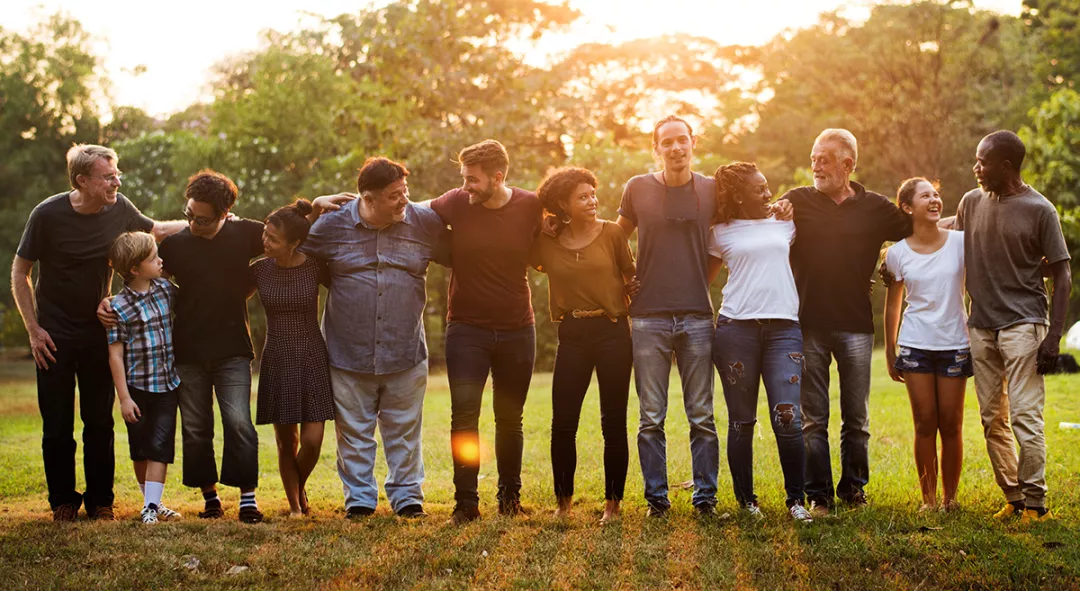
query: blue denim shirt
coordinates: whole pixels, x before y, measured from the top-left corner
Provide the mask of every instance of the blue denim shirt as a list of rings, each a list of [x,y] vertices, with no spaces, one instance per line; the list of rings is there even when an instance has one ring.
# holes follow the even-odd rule
[[[450,233],[439,216],[426,204],[408,203],[404,221],[379,229],[370,228],[359,215],[358,198],[338,210],[322,215],[315,223],[300,250],[327,263],[330,274],[330,286],[322,321],[331,366],[353,372],[380,375],[398,372],[412,367],[426,359],[428,354],[424,326],[424,311],[426,304],[426,272],[430,261],[442,258]]]

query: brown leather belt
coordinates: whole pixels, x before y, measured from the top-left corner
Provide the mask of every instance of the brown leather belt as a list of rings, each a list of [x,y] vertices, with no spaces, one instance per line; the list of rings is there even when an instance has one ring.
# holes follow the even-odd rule
[[[571,316],[576,319],[605,317],[610,319],[613,322],[617,322],[617,319],[608,315],[607,311],[602,309],[586,310],[575,309],[570,312]]]

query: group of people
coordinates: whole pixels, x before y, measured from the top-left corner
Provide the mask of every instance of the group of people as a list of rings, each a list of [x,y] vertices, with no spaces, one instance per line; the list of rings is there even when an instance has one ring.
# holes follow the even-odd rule
[[[964,196],[955,219],[943,219],[937,188],[922,178],[903,183],[895,204],[850,179],[859,158],[855,137],[842,128],[822,131],[811,151],[814,185],[791,190],[774,203],[767,179],[753,163],[729,163],[709,177],[692,171],[696,137],[686,120],[672,115],[655,124],[651,141],[661,169],[628,180],[615,222],[598,218],[595,174],[574,166],[552,170],[534,192],[508,185],[509,156],[499,141],[485,140],[458,153],[463,185],[425,203],[410,201],[406,166],[383,157],[368,158],[359,172],[356,193],[297,200],[258,222],[231,215],[239,191],[226,176],[205,169],[188,179],[182,222],[153,222],[123,197],[115,151],[81,144],[67,153],[72,190],[46,199],[31,214],[12,267],[12,285],[38,368],[44,463],[54,520],[72,521],[83,504],[92,519],[113,519],[113,390],[118,394],[148,523],[180,517],[162,501],[166,470],[173,461],[177,409],[181,420],[184,486],[202,489],[205,519],[224,516],[217,484],[240,488],[239,520],[258,523],[258,440],[250,412],[252,348],[245,301],[257,291],[267,313],[267,334],[261,358],[255,424],[274,424],[281,478],[292,516],[309,512],[305,485],[318,460],[326,420],[334,420],[347,519],[374,514],[379,494],[374,475],[378,428],[389,470],[383,489],[395,514],[424,518],[422,412],[429,371],[424,322],[427,268],[432,262],[451,267],[446,336],[456,525],[479,519],[480,415],[486,382],[492,380],[499,514],[521,515],[522,416],[534,366],[536,339],[527,268],[547,273],[551,313],[559,338],[552,385],[551,458],[557,515],[573,511],[577,428],[594,371],[599,388],[606,502],[601,522],[619,518],[629,461],[626,416],[632,374],[639,400],[638,452],[650,517],[669,512],[666,424],[672,361],[677,365],[689,428],[695,510],[706,519],[716,512],[720,452],[713,405],[715,366],[728,410],[727,455],[736,501],[749,516],[762,517],[754,489],[752,447],[760,382],[764,381],[790,517],[803,524],[830,512],[838,500],[853,506],[867,504],[870,372],[874,324],[869,292],[883,243],[893,241],[881,269],[888,286],[886,336],[891,377],[907,384],[915,421],[915,452],[924,509],[937,507],[937,433],[942,440],[943,509],[955,509],[961,458],[960,430],[966,377],[974,373],[988,450],[1007,503],[997,516],[1046,519],[1041,375],[1056,358],[1069,292],[1069,258],[1053,205],[1019,179],[1024,144],[1011,132],[995,132],[979,143],[975,173],[981,187]],[[834,358],[840,371],[841,475],[834,487],[829,444],[829,371]],[[75,491],[74,392],[77,379],[84,425],[85,495]],[[225,435],[220,474],[213,449],[215,395]],[[709,288],[725,266],[728,272],[719,313],[714,317]],[[126,285],[110,298],[111,265]],[[1054,277],[1052,320],[1043,274]],[[320,327],[319,286],[328,288]],[[909,302],[897,338],[903,292]],[[970,322],[964,307],[965,285],[972,300]],[[637,258],[628,241],[637,230]]]

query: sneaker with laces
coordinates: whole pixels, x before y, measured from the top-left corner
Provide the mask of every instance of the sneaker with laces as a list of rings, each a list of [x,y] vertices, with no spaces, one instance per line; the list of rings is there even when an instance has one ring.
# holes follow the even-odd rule
[[[813,518],[810,512],[800,503],[795,503],[788,509],[791,516],[796,523],[801,523],[808,524],[813,522]]]
[[[651,504],[648,505],[647,516],[651,518],[664,518],[668,516],[669,507],[661,505]]]
[[[158,505],[157,510],[157,516],[160,521],[166,521],[179,519],[183,516],[178,512],[173,510],[163,505]]]
[[[114,511],[112,506],[97,506],[99,507],[87,508],[87,513],[89,518],[96,521],[115,521],[115,516]]]
[[[480,519],[481,515],[478,509],[475,505],[464,505],[460,503],[455,506],[450,518],[447,523],[450,525],[459,526]]]
[[[220,502],[215,502],[211,503],[206,503],[203,511],[198,513],[198,517],[201,519],[218,519],[224,517],[224,512]]]
[[[60,505],[53,509],[53,518],[54,522],[72,522],[76,521],[80,504],[71,503]]]
[[[716,517],[716,512],[715,508],[712,504],[705,502],[707,503],[700,503],[693,506],[699,518],[703,520],[710,520]]]
[[[347,508],[345,518],[348,520],[358,520],[373,515],[375,511],[375,508],[360,506],[355,506]]]
[[[142,523],[147,525],[156,524],[159,522],[158,511],[155,506],[145,506],[141,512],[141,517]]]
[[[395,513],[400,517],[408,519],[422,519],[428,517],[428,515],[423,509],[422,504],[412,504],[404,507]]]
[[[505,516],[529,515],[530,511],[523,507],[519,499],[515,499],[507,501],[499,501],[498,514]]]
[[[747,516],[751,517],[755,520],[761,520],[765,518],[757,502],[752,501],[747,503],[743,506],[743,510]]]
[[[868,499],[864,491],[858,491],[848,499],[847,498],[846,503],[852,508],[856,508],[863,507],[868,505]]]
[[[993,518],[999,520],[1008,520],[1020,516],[1025,510],[1022,504],[1018,502],[1007,502],[1000,510],[993,514]]]
[[[1054,519],[1053,515],[1048,509],[1042,508],[1028,507],[1021,513],[1020,523],[1026,525],[1037,522],[1048,521]]]

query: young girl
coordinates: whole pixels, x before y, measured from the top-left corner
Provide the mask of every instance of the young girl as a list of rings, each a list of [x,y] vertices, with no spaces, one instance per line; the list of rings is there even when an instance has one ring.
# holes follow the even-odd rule
[[[305,485],[319,458],[325,421],[334,419],[334,406],[330,380],[327,348],[318,324],[319,285],[329,283],[325,266],[296,250],[308,235],[312,206],[308,201],[301,199],[294,204],[276,209],[265,220],[263,242],[266,257],[252,264],[253,279],[266,312],[267,322],[266,340],[261,359],[256,424],[274,424],[281,477],[290,507],[290,517],[308,513]]]
[[[762,516],[754,491],[752,449],[760,380],[764,381],[770,409],[770,423],[777,442],[790,517],[799,523],[813,522],[804,504],[804,448],[800,402],[802,367],[802,332],[798,321],[799,299],[789,261],[790,246],[796,236],[794,222],[769,219],[771,194],[766,177],[751,163],[739,162],[720,167],[715,174],[717,189],[717,223],[711,228],[709,281],[713,281],[724,263],[730,271],[714,333],[713,360],[719,371],[729,416],[728,435],[728,458],[736,500],[747,514],[759,520]]]
[[[966,379],[973,374],[964,300],[964,260],[963,233],[938,228],[943,203],[934,184],[922,178],[912,178],[901,184],[897,196],[898,205],[913,221],[913,235],[888,248],[884,266],[893,279],[888,287],[885,317],[886,347],[890,378],[906,384],[909,395],[915,426],[914,455],[922,496],[921,512],[937,507],[938,458],[935,440],[941,434],[940,463],[944,510],[957,509],[956,493],[962,465],[962,425]],[[907,305],[899,331],[901,302],[905,289]]]

